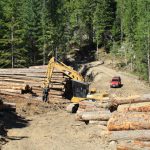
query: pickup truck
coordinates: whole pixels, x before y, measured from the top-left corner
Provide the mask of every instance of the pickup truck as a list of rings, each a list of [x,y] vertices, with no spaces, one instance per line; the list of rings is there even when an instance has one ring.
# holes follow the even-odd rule
[[[110,85],[111,88],[117,88],[121,87],[122,83],[121,85],[121,80],[120,76],[116,76],[112,78]]]

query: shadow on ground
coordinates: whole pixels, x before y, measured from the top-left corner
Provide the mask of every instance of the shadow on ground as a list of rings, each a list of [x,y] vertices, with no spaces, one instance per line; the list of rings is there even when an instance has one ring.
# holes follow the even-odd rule
[[[4,111],[0,111],[0,125],[1,129],[0,136],[3,138],[0,138],[0,146],[5,144],[10,140],[20,140],[25,138],[29,138],[26,136],[7,136],[8,129],[7,131],[7,129],[19,128],[23,128],[28,126],[29,125],[29,121],[33,121],[32,120],[28,120],[23,117],[19,116],[16,112],[8,110],[2,110]]]
[[[2,111],[0,114],[0,121],[1,121],[3,122],[6,129],[19,128],[23,128],[28,126],[29,125],[29,121],[33,121],[32,120],[28,120],[23,117],[18,115],[16,112],[10,111]]]

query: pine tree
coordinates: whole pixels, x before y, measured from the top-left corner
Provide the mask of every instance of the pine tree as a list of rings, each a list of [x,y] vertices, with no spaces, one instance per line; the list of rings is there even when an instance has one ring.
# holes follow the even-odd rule
[[[95,32],[96,37],[96,41],[97,45],[99,45],[103,46],[107,49],[112,36],[112,29],[115,17],[115,5],[116,5],[114,1],[109,0],[105,0],[103,1],[99,1],[96,6],[96,9],[94,13],[94,20],[93,20]]]
[[[149,45],[148,47],[150,40],[149,42],[149,37],[150,31],[149,33],[150,19],[150,11],[149,6],[150,8],[150,2],[147,0],[143,1],[137,1],[137,20],[138,20],[136,25],[135,42],[136,61],[136,70],[142,78],[147,79],[148,79],[148,71],[149,67],[148,65],[149,57],[148,59],[149,51]]]
[[[17,67],[21,66],[25,64],[24,58],[21,59],[20,56],[22,56],[24,49],[22,49],[22,34],[21,36],[22,28],[20,22],[20,10],[22,3],[14,0],[10,1],[12,0],[3,1],[3,0],[0,3],[0,4],[2,8],[2,14],[3,18],[2,19],[2,23],[3,33],[0,40],[1,41],[2,49],[0,56],[2,61],[1,62],[0,66],[3,67]]]

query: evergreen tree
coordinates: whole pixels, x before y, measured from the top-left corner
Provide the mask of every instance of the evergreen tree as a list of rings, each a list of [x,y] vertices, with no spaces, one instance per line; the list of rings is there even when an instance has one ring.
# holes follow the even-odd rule
[[[115,17],[115,5],[116,5],[114,1],[109,0],[105,0],[103,1],[99,1],[96,6],[96,9],[94,13],[94,20],[93,20],[95,32],[97,45],[100,45],[105,47],[106,49],[109,48],[109,42],[112,38],[112,29]]]
[[[1,42],[2,48],[0,56],[1,57],[1,61],[0,66],[3,67],[17,67],[21,66],[25,64],[24,58],[21,59],[20,56],[23,56],[22,42],[22,34],[21,36],[22,29],[20,19],[20,15],[21,7],[22,3],[15,0],[8,0],[4,1],[2,0],[0,3],[0,4],[2,8],[2,19],[3,19],[1,23],[2,23],[1,25],[3,32],[3,33],[0,40]]]
[[[143,1],[137,1],[137,21],[138,19],[136,26],[136,32],[134,38],[135,36],[135,44],[136,60],[135,64],[136,66],[136,70],[140,75],[142,78],[147,79],[148,79],[148,71],[149,67],[148,65],[149,57],[148,59],[149,51],[149,45],[148,47],[150,40],[149,42],[149,38],[150,30],[149,32],[150,20],[150,2],[147,0]]]

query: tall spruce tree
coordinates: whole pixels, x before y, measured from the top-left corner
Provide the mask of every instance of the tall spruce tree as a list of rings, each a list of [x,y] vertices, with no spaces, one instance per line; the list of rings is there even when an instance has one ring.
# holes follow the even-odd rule
[[[1,59],[0,66],[3,67],[19,67],[24,66],[25,62],[23,57],[21,57],[23,53],[24,49],[22,49],[22,37],[21,33],[23,29],[22,28],[20,19],[20,15],[21,7],[22,3],[15,0],[9,0],[5,1],[1,0],[0,4],[2,8],[2,19],[1,26],[3,34],[2,35],[0,40],[2,46],[0,55]]]
[[[115,1],[107,0],[103,0],[105,1],[98,1],[96,7],[94,14],[94,20],[93,20],[95,32],[97,45],[104,46],[106,48],[108,48],[109,42],[111,40],[112,34],[112,28],[114,23],[115,17],[115,8],[116,6]]]
[[[142,78],[147,79],[148,79],[149,65],[148,67],[149,57],[149,38],[150,30],[149,32],[150,20],[150,2],[147,0],[143,1],[137,1],[137,20],[138,20],[136,25],[135,42],[136,61],[136,70]]]

